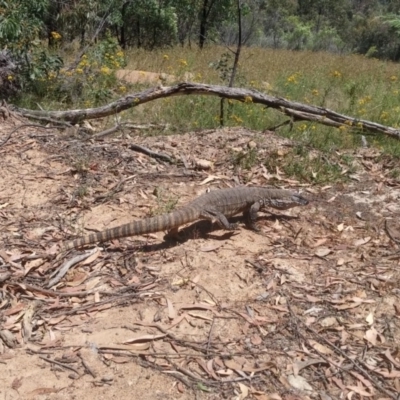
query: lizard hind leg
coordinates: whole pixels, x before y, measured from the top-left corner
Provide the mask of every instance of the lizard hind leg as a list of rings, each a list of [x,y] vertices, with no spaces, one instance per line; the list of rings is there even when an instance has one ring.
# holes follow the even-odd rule
[[[179,233],[179,227],[175,227],[169,230],[168,230],[164,237],[165,240],[171,240],[182,241],[182,235],[180,231]]]

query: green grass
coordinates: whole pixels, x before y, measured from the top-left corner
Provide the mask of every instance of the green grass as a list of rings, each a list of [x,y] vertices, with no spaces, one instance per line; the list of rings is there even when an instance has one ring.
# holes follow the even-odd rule
[[[241,55],[238,86],[255,89],[305,103],[329,108],[342,114],[378,122],[389,126],[400,127],[400,68],[396,63],[385,62],[356,55],[341,56],[327,53],[301,52],[244,48]],[[174,74],[180,76],[189,71],[194,74],[194,81],[217,84],[223,84],[217,71],[209,65],[218,61],[226,49],[213,46],[202,51],[178,48],[149,52],[141,50],[132,50],[127,53],[127,68]],[[143,115],[155,122],[170,123],[177,132],[200,128],[213,128],[219,126],[219,99],[209,97],[189,96],[166,99],[143,106]],[[360,146],[362,132],[356,132],[346,127],[339,129],[327,127],[315,123],[297,122],[292,130],[286,127],[279,130],[281,134],[326,152],[336,149],[351,149]],[[279,112],[257,105],[232,101],[231,110],[226,121],[226,126],[245,126],[255,130],[259,130],[274,126],[288,118]],[[368,142],[395,157],[400,157],[400,142],[394,139],[377,136],[368,136]]]
[[[178,203],[178,198],[175,196],[171,196],[161,188],[157,187],[155,189],[153,194],[156,196],[157,202],[157,207],[151,210],[151,216],[153,216],[165,214],[172,212],[175,208],[177,203]]]

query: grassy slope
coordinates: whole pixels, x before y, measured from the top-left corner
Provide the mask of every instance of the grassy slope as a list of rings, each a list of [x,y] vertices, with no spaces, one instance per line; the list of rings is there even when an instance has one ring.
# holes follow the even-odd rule
[[[330,108],[344,114],[371,120],[395,127],[400,127],[400,69],[398,64],[371,59],[356,55],[342,56],[326,53],[302,52],[246,48],[242,52],[239,74],[235,86],[253,88],[290,99]],[[178,48],[149,52],[141,50],[132,50],[127,55],[129,69],[163,72],[182,76],[185,71],[193,72],[195,81],[207,83],[226,84],[219,78],[219,72],[209,66],[219,60],[226,49],[214,46],[201,51]],[[194,97],[168,99],[161,101],[159,105],[151,104],[143,108],[143,112],[154,122],[168,122],[178,129],[208,128],[218,125],[219,100],[215,98]],[[323,150],[330,151],[334,148],[349,148],[360,143],[359,136],[349,135],[346,126],[339,130],[306,123],[297,123],[293,132],[287,134],[304,140]],[[234,103],[228,125],[245,125],[255,129],[263,129],[273,126],[286,118],[278,112],[249,104]],[[387,139],[383,141],[379,139],[374,142],[381,145],[394,154],[400,154],[400,147],[396,141]]]

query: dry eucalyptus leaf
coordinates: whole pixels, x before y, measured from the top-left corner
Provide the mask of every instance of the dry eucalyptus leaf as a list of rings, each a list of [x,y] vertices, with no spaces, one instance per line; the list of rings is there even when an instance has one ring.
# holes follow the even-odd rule
[[[243,400],[247,398],[249,394],[249,387],[241,383],[238,383],[239,387],[241,391],[240,395],[236,398],[239,400]]]
[[[255,346],[259,346],[263,341],[260,335],[254,334],[256,335],[251,336],[250,341],[251,339],[251,343]]]
[[[16,338],[12,333],[11,331],[7,330],[1,330],[0,333],[0,339],[10,348],[15,348],[18,343],[17,339]]]
[[[222,242],[213,242],[215,243],[210,243],[206,245],[201,247],[200,250],[200,251],[205,252],[210,252],[215,250],[219,248],[225,244]]]
[[[166,334],[161,334],[155,335],[147,334],[149,335],[144,335],[129,339],[121,343],[126,344],[130,344],[140,342],[144,342],[157,340],[163,338],[167,336]]]
[[[218,370],[215,372],[219,375],[225,376],[229,376],[233,374],[233,371],[228,369],[226,370]]]
[[[314,254],[318,257],[325,257],[331,253],[332,251],[331,249],[322,247],[316,250]]]
[[[359,239],[354,242],[354,245],[357,247],[363,245],[367,243],[371,240],[371,237],[367,237],[365,238]]]
[[[372,312],[371,313],[370,312],[366,318],[366,322],[370,325],[372,325],[374,321],[374,316]]]
[[[96,251],[80,264],[83,266],[84,265],[88,265],[92,262],[98,258],[101,253],[99,248],[96,248]]]
[[[293,375],[289,375],[287,378],[290,385],[294,388],[299,390],[308,391],[313,391],[313,389],[310,385],[306,380],[306,379],[299,375],[295,376]]]
[[[324,327],[329,327],[334,326],[338,324],[337,319],[334,317],[329,317],[325,318],[320,321],[320,325]]]
[[[332,354],[332,350],[325,346],[313,340],[310,340],[310,343],[313,348],[319,352],[323,354],[329,355],[327,354]]]
[[[177,315],[176,310],[175,310],[172,302],[167,298],[166,298],[168,310],[168,316],[171,320],[175,319]]]
[[[365,333],[364,338],[373,345],[375,346],[377,342],[377,339],[378,333],[374,327],[372,327],[367,331]]]

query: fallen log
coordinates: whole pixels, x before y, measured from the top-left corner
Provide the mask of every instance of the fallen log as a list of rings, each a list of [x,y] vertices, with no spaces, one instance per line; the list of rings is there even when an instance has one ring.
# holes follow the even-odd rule
[[[185,82],[169,87],[160,86],[125,96],[104,106],[93,108],[62,111],[29,110],[13,106],[9,106],[13,111],[26,117],[35,119],[44,118],[66,121],[75,124],[85,120],[103,118],[151,101],[172,96],[195,95],[208,95],[235,100],[248,103],[261,104],[278,110],[292,117],[294,121],[301,120],[307,120],[330,126],[339,127],[344,126],[364,132],[377,133],[400,139],[400,130],[371,121],[355,118],[341,114],[327,108],[309,105],[279,97],[272,96],[255,90],[215,85]]]

